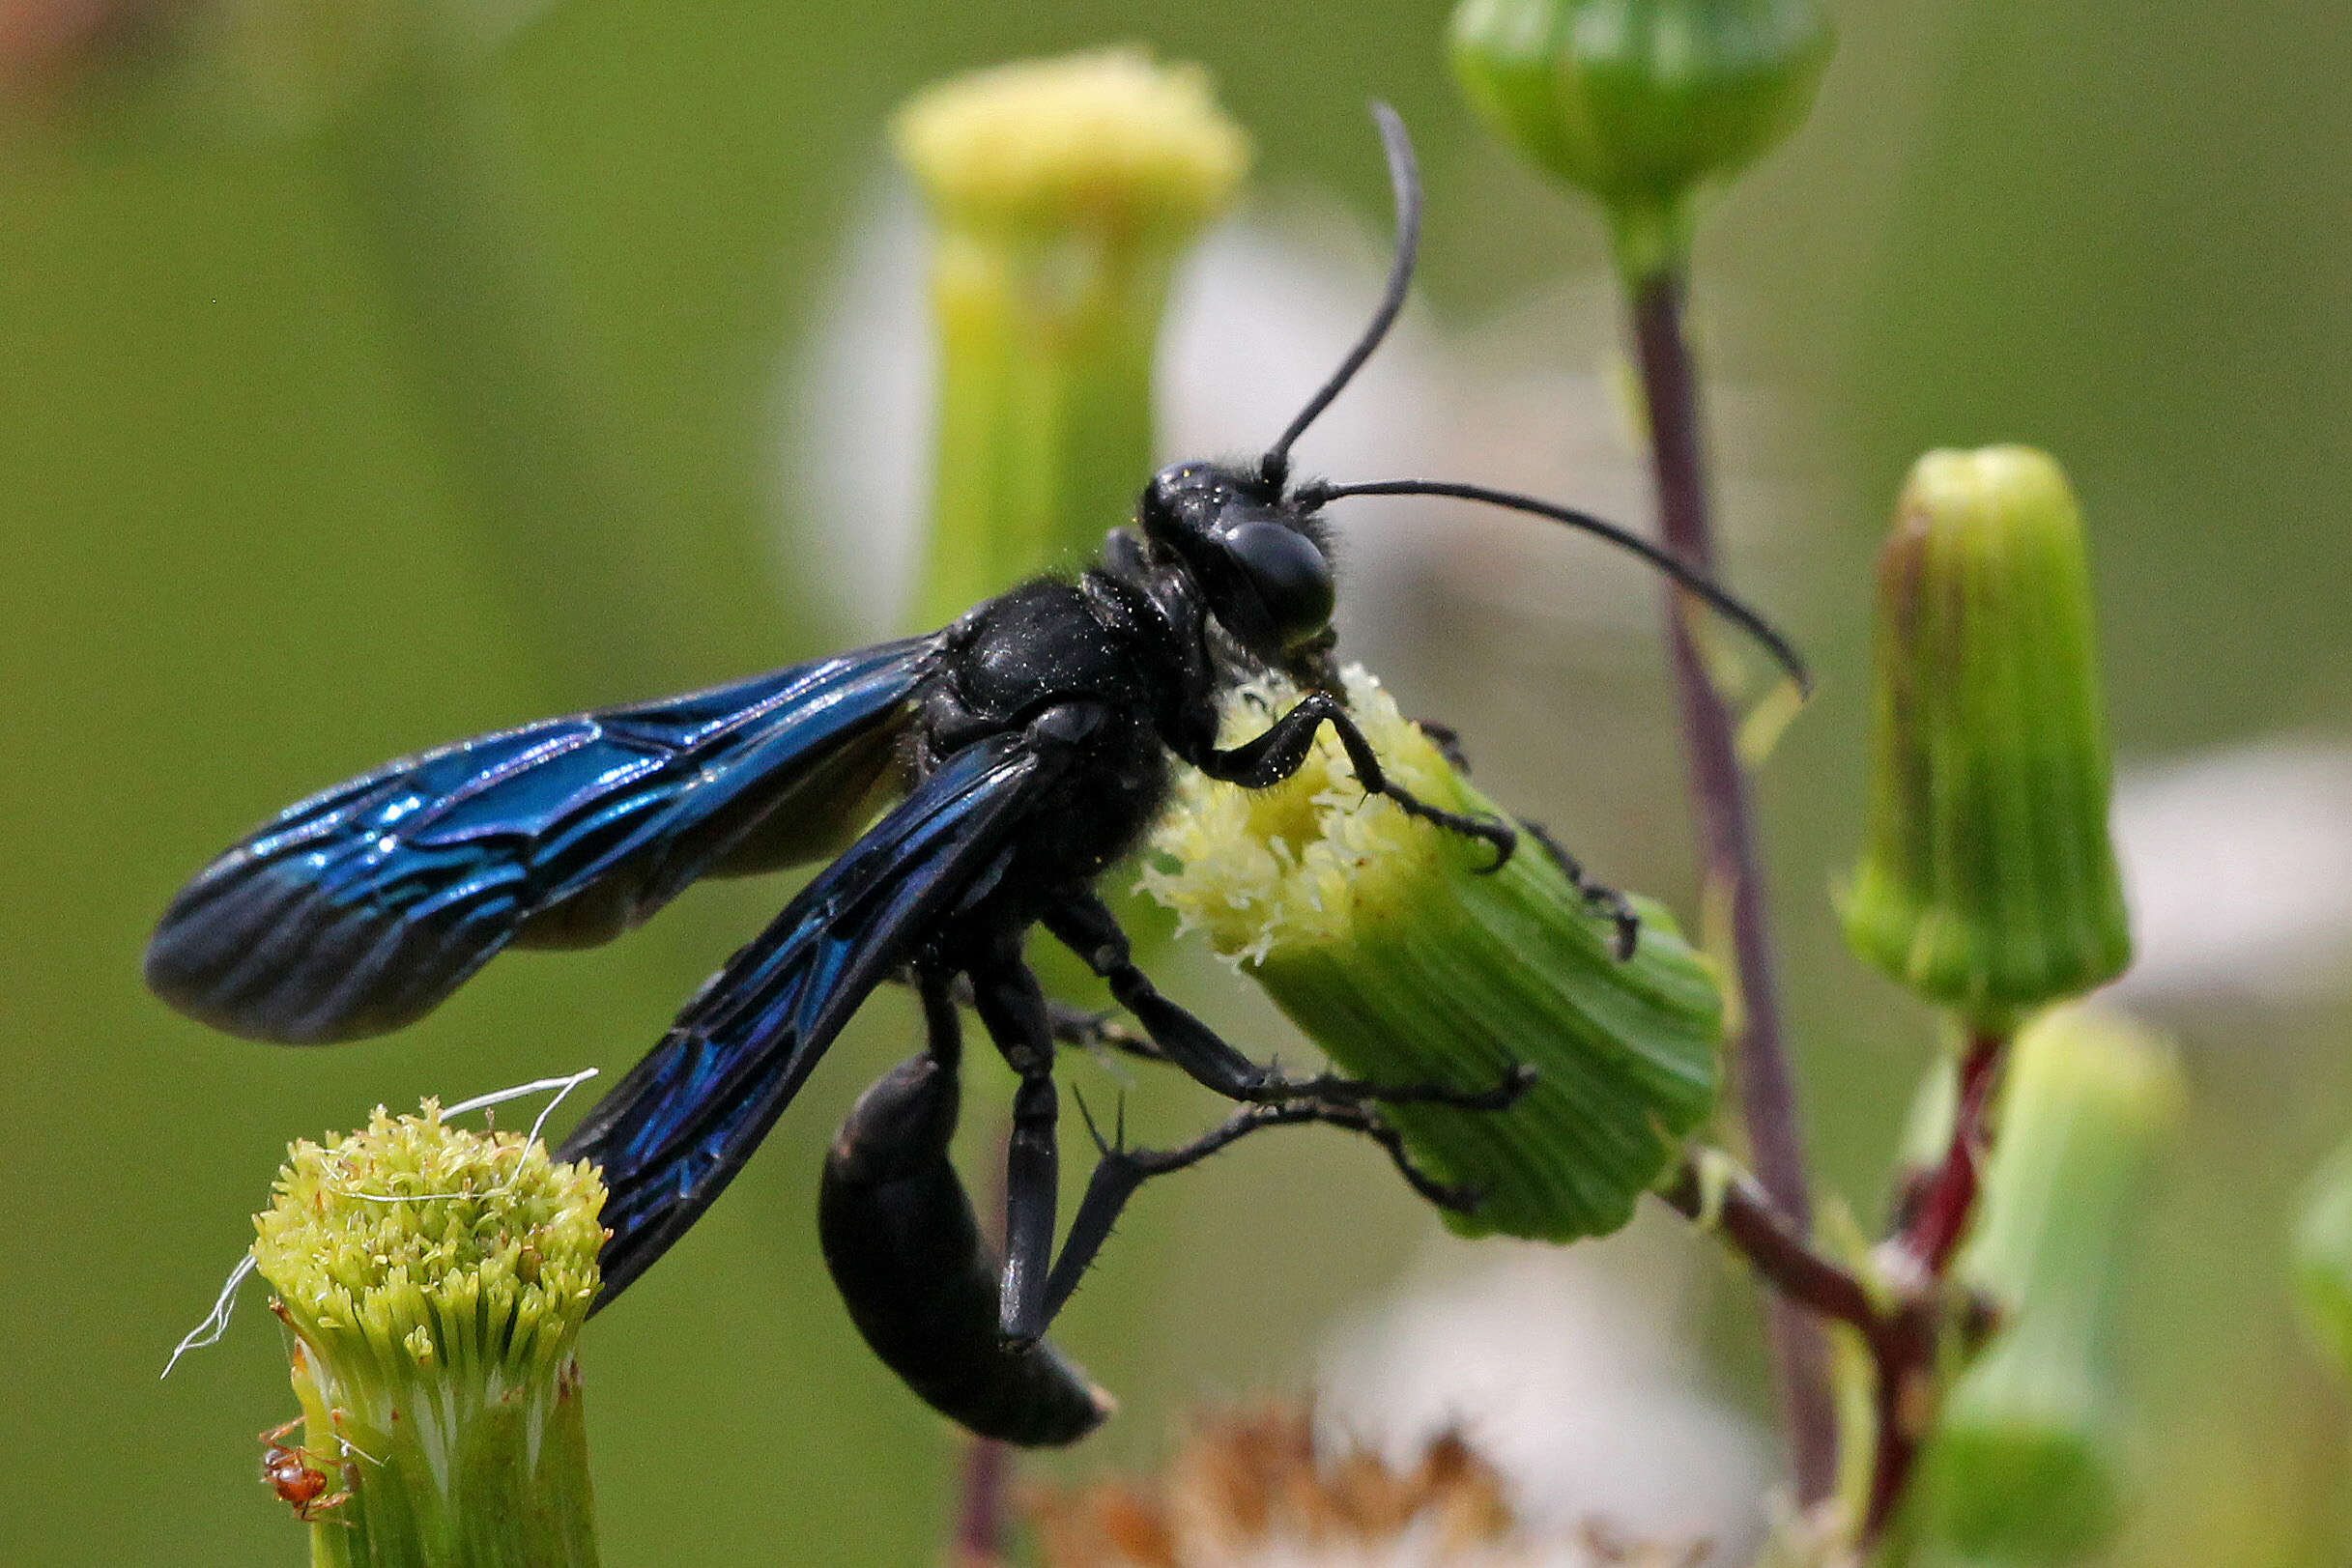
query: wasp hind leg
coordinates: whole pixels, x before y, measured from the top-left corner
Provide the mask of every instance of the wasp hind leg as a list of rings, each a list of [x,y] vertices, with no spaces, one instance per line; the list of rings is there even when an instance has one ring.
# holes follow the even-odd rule
[[[1106,905],[1090,893],[1071,896],[1043,916],[1047,928],[1108,984],[1114,997],[1138,1021],[1159,1055],[1215,1093],[1245,1103],[1309,1101],[1323,1104],[1434,1103],[1475,1110],[1506,1110],[1535,1080],[1532,1068],[1514,1065],[1497,1083],[1474,1090],[1430,1083],[1392,1085],[1330,1075],[1287,1079],[1273,1067],[1253,1061],[1183,1008],[1164,996],[1133,963],[1129,940]]]
[[[1044,1341],[1012,1344],[1001,1335],[998,1269],[948,1155],[960,1103],[961,1028],[953,996],[943,978],[927,974],[919,982],[929,1037],[927,1051],[894,1069],[861,1097],[831,1146],[820,1185],[819,1229],[826,1264],[856,1326],[877,1356],[933,1408],[981,1435],[1030,1446],[1065,1444],[1086,1435],[1109,1415],[1115,1402]]]
[[[1106,1139],[1074,1088],[1074,1098],[1100,1157],[1047,1285],[1047,1320],[1057,1314],[1076,1288],[1133,1195],[1146,1181],[1187,1169],[1262,1127],[1321,1124],[1358,1132],[1375,1142],[1417,1193],[1438,1207],[1459,1212],[1475,1212],[1481,1196],[1475,1188],[1445,1183],[1419,1166],[1406,1148],[1400,1133],[1362,1100],[1299,1098],[1241,1105],[1217,1126],[1188,1144],[1165,1150],[1133,1148],[1126,1145],[1123,1101],[1112,1135]]]

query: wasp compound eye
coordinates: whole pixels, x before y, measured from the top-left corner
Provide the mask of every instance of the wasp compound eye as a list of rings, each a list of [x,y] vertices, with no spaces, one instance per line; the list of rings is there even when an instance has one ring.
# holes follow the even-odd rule
[[[1262,606],[1273,633],[1285,648],[1316,636],[1329,625],[1335,607],[1335,592],[1329,561],[1313,539],[1288,527],[1271,522],[1250,522],[1233,528],[1222,540],[1223,547]]]

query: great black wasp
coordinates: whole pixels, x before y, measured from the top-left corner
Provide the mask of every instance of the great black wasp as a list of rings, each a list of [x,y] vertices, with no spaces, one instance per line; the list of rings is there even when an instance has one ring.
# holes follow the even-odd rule
[[[1108,1401],[1041,1340],[1136,1185],[1268,1125],[1323,1121],[1371,1135],[1433,1202],[1472,1202],[1417,1171],[1375,1106],[1404,1098],[1500,1108],[1518,1082],[1467,1090],[1278,1077],[1155,989],[1093,883],[1136,845],[1167,795],[1171,756],[1220,780],[1264,788],[1298,770],[1321,726],[1333,727],[1364,788],[1437,825],[1512,852],[1512,829],[1434,810],[1394,785],[1336,694],[1333,569],[1321,509],[1347,496],[1429,495],[1475,499],[1572,525],[1634,552],[1752,633],[1800,675],[1794,651],[1758,616],[1695,571],[1605,521],[1531,498],[1438,480],[1291,484],[1291,446],[1364,364],[1400,310],[1415,264],[1420,197],[1410,144],[1392,112],[1376,107],[1397,208],[1394,256],[1382,303],[1341,365],[1254,464],[1180,463],[1151,478],[1132,528],[1114,528],[1091,570],[1024,583],[935,632],[783,670],[688,696],[541,722],[404,758],[295,805],[210,865],[172,901],[146,954],[148,984],[182,1012],[250,1039],[311,1044],[382,1034],[420,1018],[502,948],[592,946],[643,921],[697,878],[767,871],[817,857],[856,828],[877,792],[899,796],[689,1002],[665,1037],[586,1118],[558,1153],[599,1163],[609,1187],[602,1305],[617,1297],[716,1200],[873,988],[903,976],[920,991],[929,1045],[864,1095],[833,1146],[820,1197],[823,1250],[852,1316],[877,1354],[933,1406],[978,1432],[1028,1444],[1072,1441],[1102,1421]],[[1195,1144],[1163,1153],[1108,1145],[1056,1260],[1056,1041],[1077,1029],[1022,962],[1022,938],[1039,923],[1099,975],[1143,1032],[1133,1043],[1242,1107]],[[1009,1142],[1004,1263],[993,1264],[949,1160],[965,1002],[1018,1077]],[[1219,746],[1219,700],[1248,676],[1283,670],[1305,694],[1253,741]]]

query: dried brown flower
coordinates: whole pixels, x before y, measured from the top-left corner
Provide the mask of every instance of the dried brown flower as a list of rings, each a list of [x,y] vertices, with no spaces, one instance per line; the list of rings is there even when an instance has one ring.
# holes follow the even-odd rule
[[[1378,1564],[1401,1568],[1694,1568],[1708,1555],[1706,1543],[1634,1544],[1594,1525],[1568,1539],[1531,1533],[1510,1504],[1504,1477],[1457,1430],[1441,1434],[1408,1468],[1398,1468],[1371,1450],[1351,1443],[1338,1453],[1318,1452],[1310,1411],[1299,1406],[1277,1406],[1200,1416],[1164,1472],[1155,1478],[1106,1480],[1074,1490],[1037,1489],[1024,1500],[1047,1568],[1343,1568]]]

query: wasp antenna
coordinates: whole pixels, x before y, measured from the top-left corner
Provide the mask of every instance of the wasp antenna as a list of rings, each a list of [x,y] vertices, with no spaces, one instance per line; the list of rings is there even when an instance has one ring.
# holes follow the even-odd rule
[[[1385,149],[1391,183],[1394,213],[1394,241],[1391,264],[1383,298],[1365,330],[1331,378],[1318,390],[1266,452],[1259,464],[1261,478],[1278,488],[1288,479],[1290,447],[1340,393],[1378,348],[1402,308],[1416,265],[1421,202],[1420,180],[1411,141],[1400,118],[1387,103],[1375,100],[1370,108]]]
[[[1793,644],[1762,615],[1699,571],[1647,539],[1620,526],[1583,512],[1533,497],[1469,483],[1429,480],[1393,480],[1348,484],[1317,483],[1302,489],[1297,499],[1311,508],[1333,499],[1361,496],[1429,496],[1464,499],[1541,517],[1592,533],[1639,556],[1749,633],[1788,672],[1803,695],[1812,695],[1812,676]]]

